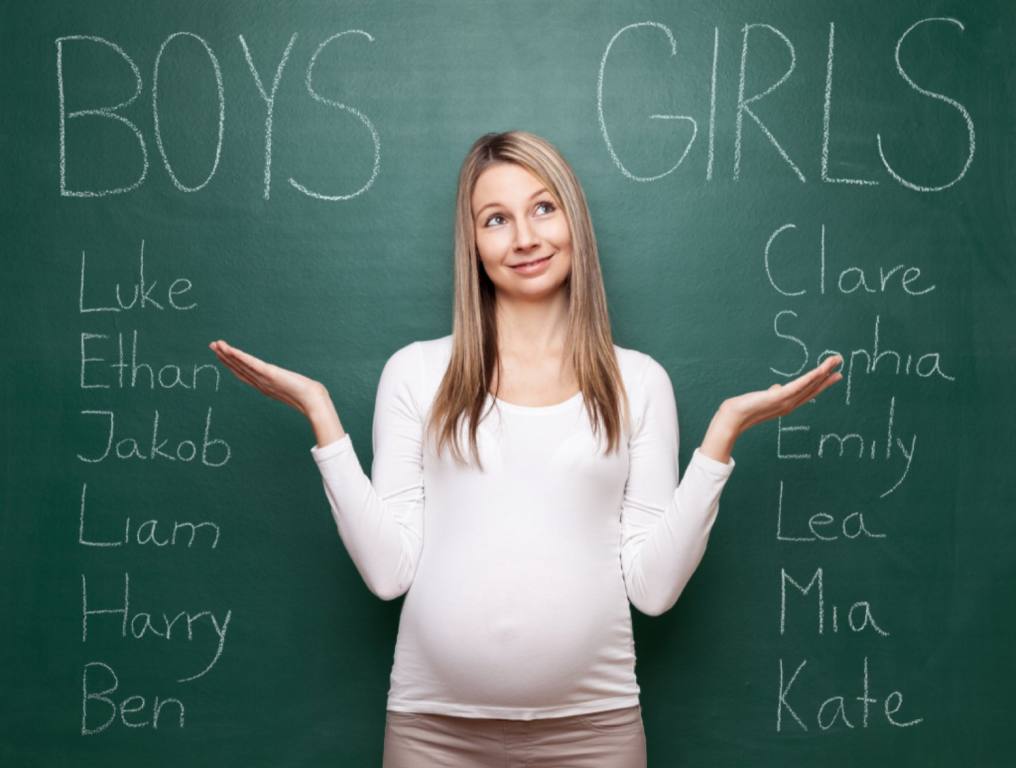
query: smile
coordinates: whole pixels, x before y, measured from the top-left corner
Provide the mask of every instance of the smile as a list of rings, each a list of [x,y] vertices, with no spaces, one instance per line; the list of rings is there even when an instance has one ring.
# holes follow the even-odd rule
[[[548,256],[528,263],[510,267],[514,270],[523,274],[533,273],[542,270],[543,268],[555,254],[552,253]]]

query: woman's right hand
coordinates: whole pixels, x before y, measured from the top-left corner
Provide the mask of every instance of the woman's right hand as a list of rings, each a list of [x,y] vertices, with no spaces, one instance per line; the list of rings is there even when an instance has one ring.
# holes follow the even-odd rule
[[[266,362],[237,348],[230,346],[222,339],[209,344],[222,363],[228,367],[238,378],[268,396],[294,408],[309,419],[319,447],[344,437],[345,432],[328,392],[323,384],[300,374]]]
[[[326,388],[319,382],[295,372],[264,361],[250,354],[228,344],[223,340],[210,342],[209,346],[223,364],[229,368],[238,378],[268,396],[292,407],[307,416],[326,401],[330,401]]]

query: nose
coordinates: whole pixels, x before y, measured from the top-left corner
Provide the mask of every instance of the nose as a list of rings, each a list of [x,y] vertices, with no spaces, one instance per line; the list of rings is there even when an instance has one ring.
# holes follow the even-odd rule
[[[539,240],[536,234],[524,217],[518,218],[518,223],[515,231],[516,235],[516,250],[521,251],[527,251],[538,245]]]

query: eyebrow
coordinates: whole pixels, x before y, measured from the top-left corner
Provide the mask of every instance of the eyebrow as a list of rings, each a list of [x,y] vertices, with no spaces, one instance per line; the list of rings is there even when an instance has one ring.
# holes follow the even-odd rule
[[[479,216],[482,211],[489,207],[496,206],[500,206],[503,204],[496,202],[491,202],[483,206],[477,211],[476,216]],[[529,198],[530,200],[539,195],[548,191],[546,188],[541,188],[532,194]]]

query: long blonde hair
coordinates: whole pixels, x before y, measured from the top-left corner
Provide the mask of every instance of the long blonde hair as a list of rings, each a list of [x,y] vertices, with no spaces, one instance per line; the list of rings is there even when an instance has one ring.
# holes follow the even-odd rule
[[[465,463],[459,440],[460,421],[467,419],[471,452],[482,472],[476,435],[495,369],[500,371],[495,308],[495,286],[481,265],[477,249],[471,199],[477,179],[490,165],[511,162],[529,171],[543,183],[563,211],[571,228],[572,246],[571,272],[565,287],[569,297],[568,324],[565,343],[582,392],[594,434],[605,427],[608,453],[619,449],[622,432],[621,410],[630,421],[629,405],[614,349],[596,241],[586,200],[577,176],[557,149],[548,141],[524,130],[485,134],[475,141],[464,160],[459,173],[454,232],[454,302],[451,358],[433,403],[428,430],[437,433],[437,452],[449,444],[454,460]]]

